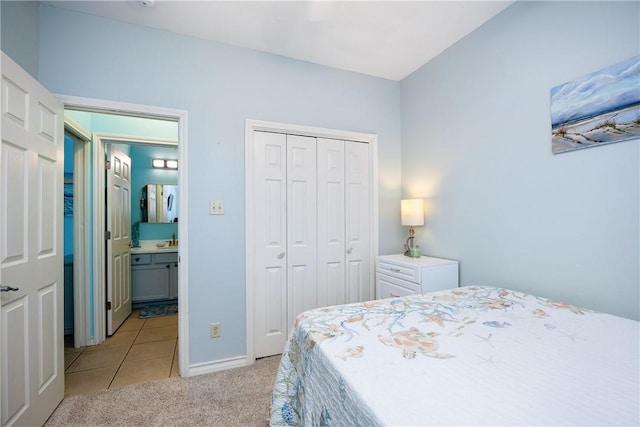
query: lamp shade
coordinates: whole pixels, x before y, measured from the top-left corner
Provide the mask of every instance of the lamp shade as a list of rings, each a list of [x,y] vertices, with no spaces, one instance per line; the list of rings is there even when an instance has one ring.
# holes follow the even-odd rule
[[[401,221],[403,226],[420,226],[424,225],[424,199],[406,199],[401,201]]]

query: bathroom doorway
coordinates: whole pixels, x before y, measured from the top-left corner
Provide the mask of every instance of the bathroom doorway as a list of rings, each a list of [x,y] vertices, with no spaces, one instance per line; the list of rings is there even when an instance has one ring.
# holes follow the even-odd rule
[[[104,165],[104,146],[108,143],[113,144],[140,152],[158,147],[165,149],[173,141],[173,154],[165,154],[160,157],[170,157],[180,163],[186,162],[186,112],[159,108],[66,97],[60,97],[66,105],[65,116],[72,117],[77,127],[91,130],[74,136],[74,156],[67,155],[65,165],[73,158],[73,165],[81,167],[72,171],[67,183],[73,187],[74,219],[77,212],[86,214],[81,223],[73,226],[72,238],[74,242],[72,253],[72,267],[66,270],[73,270],[74,287],[72,316],[67,313],[66,318],[72,317],[73,340],[76,348],[102,344],[106,338],[106,304],[104,283],[105,261],[104,237],[105,227],[92,224],[104,224],[104,203],[103,192],[95,189],[105,188],[99,171]],[[166,226],[176,228],[168,234],[182,236],[178,263],[176,259],[177,295],[186,295],[186,252],[186,224],[178,222]],[[135,130],[135,120],[149,123],[150,119],[168,126],[174,126],[176,138],[161,138],[158,133]],[[176,199],[181,216],[186,215],[186,200],[188,196],[185,171],[178,168],[176,185],[180,188],[180,199]],[[188,366],[187,333],[182,332],[178,341],[178,347],[181,354],[180,371],[184,375]],[[106,116],[120,119],[125,125],[119,128],[106,128]],[[180,317],[178,327],[179,331],[187,331],[188,319]],[[140,207],[137,192],[132,194],[132,210]],[[187,300],[181,296],[177,298],[179,305],[186,308]],[[93,115],[88,122],[81,114]],[[65,335],[71,330],[65,324]],[[65,255],[69,249],[65,246]]]

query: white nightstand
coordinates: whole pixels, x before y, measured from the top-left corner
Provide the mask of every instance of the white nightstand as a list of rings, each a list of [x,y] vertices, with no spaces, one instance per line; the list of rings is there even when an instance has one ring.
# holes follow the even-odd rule
[[[424,256],[413,258],[399,254],[393,255],[378,256],[376,260],[376,295],[377,299],[387,298],[454,288],[459,286],[458,261]]]

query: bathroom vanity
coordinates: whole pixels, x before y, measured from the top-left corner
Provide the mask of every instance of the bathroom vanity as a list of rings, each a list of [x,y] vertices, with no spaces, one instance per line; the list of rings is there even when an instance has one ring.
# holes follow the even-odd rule
[[[131,255],[131,271],[132,303],[138,303],[167,300],[178,299],[178,257],[177,246],[170,246],[163,248],[159,248],[149,245],[142,245],[142,248],[133,248]]]

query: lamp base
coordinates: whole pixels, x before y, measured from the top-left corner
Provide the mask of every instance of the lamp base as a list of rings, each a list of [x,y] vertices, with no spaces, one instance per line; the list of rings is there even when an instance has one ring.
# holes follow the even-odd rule
[[[404,255],[409,257],[418,258],[420,257],[420,250],[418,245],[414,247],[413,243],[415,232],[413,226],[409,226],[409,235],[406,242],[404,246],[405,252],[404,250]]]
[[[410,236],[407,240],[404,246],[405,252],[404,250],[404,255],[409,257],[418,258],[421,256],[419,246],[414,247],[413,244],[413,236]]]

